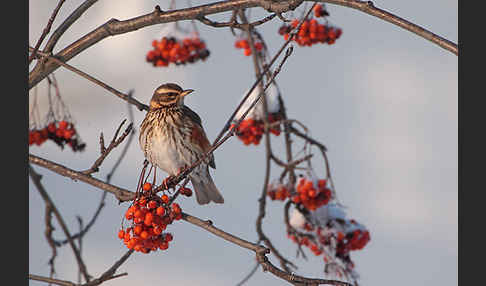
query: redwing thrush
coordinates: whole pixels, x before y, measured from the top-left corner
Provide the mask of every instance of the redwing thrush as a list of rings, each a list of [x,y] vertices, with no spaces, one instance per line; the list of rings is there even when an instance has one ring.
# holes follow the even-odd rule
[[[155,90],[150,102],[149,110],[140,127],[139,142],[147,160],[170,175],[175,176],[184,168],[191,165],[201,158],[211,147],[204,130],[199,115],[184,104],[184,97],[194,91],[190,89],[184,90],[175,83],[168,83],[160,86]],[[193,186],[198,204],[206,204],[212,201],[223,204],[224,200],[210,176],[208,165],[215,169],[214,156],[211,154],[188,175]]]

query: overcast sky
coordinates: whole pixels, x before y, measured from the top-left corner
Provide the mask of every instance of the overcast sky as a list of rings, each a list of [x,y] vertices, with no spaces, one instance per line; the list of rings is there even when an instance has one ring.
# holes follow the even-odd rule
[[[331,23],[343,29],[343,35],[331,46],[296,47],[277,79],[290,116],[310,127],[311,135],[326,145],[338,197],[347,208],[348,216],[365,225],[371,232],[371,241],[364,249],[351,254],[362,285],[458,285],[457,133],[458,129],[458,57],[416,35],[376,18],[346,7],[327,5]],[[144,61],[153,39],[160,37],[163,24],[104,39],[68,62],[123,92],[135,89],[134,97],[147,104],[156,86],[166,82],[174,82],[196,91],[185,100],[187,104],[200,115],[209,138],[212,142],[242,96],[254,82],[252,60],[233,46],[235,39],[228,29],[216,29],[196,24],[211,53],[207,61],[186,66],[155,68]],[[130,275],[106,283],[106,285],[234,285],[250,271],[255,261],[253,253],[229,243],[187,223],[179,222],[168,227],[175,237],[168,251],[146,255],[136,252],[119,270]],[[264,146],[244,146],[234,137],[215,152],[217,169],[212,171],[212,176],[225,199],[224,205],[199,206],[193,198],[181,201],[182,210],[198,217],[211,220],[222,229],[251,241],[256,241],[255,222],[264,174]],[[29,148],[31,153],[78,170],[88,169],[98,156],[100,131],[109,140],[122,119],[128,118],[127,105],[108,91],[61,67],[55,73],[62,97],[76,121],[76,126],[87,146],[84,153],[74,153],[67,149],[62,151],[51,142]],[[108,196],[105,207],[96,223],[83,241],[83,255],[90,274],[97,277],[127,250],[116,237],[127,204],[118,205],[114,196]],[[382,0],[373,2],[376,6],[396,14],[456,43],[458,39],[457,1]],[[33,167],[44,176],[43,183],[73,232],[77,231],[76,216],[81,215],[87,223],[97,206],[102,192],[89,185],[58,176],[45,169]],[[167,9],[167,1],[125,1],[105,0],[95,4],[62,37],[56,47],[58,51],[112,18],[123,20],[151,12],[156,4]],[[281,252],[299,266],[298,275],[324,278],[322,257],[315,258],[308,252],[309,260],[295,257],[296,246],[287,239],[283,222],[283,203],[269,201],[263,229]],[[29,273],[48,276],[50,249],[44,237],[44,202],[30,181],[29,204]],[[134,191],[144,156],[136,139],[112,180],[115,185]],[[29,1],[29,44],[34,47],[57,2],[58,1]],[[69,246],[60,249],[56,261],[57,279],[77,281],[77,266]],[[284,41],[276,32],[282,23],[277,18],[258,28],[265,38],[272,56]],[[286,285],[282,280],[259,270],[246,285]],[[82,1],[71,0],[63,5],[53,25],[54,30]],[[121,152],[120,147],[107,158],[96,178],[104,179]],[[47,109],[46,84],[43,80],[37,90],[41,111]],[[271,136],[277,152],[282,151],[283,136]],[[134,110],[134,126],[138,129],[145,113]],[[318,172],[323,172],[323,161],[317,152],[313,164]],[[261,8],[252,12],[252,19],[264,14]],[[273,165],[272,178],[277,177],[281,169]],[[226,21],[229,13],[211,18]],[[58,226],[53,236],[64,238]],[[209,1],[192,1],[193,6]],[[29,285],[45,285],[31,281]]]

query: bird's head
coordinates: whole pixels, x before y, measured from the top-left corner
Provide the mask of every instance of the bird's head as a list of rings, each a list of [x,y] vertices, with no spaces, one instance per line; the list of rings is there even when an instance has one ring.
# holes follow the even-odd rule
[[[150,110],[152,110],[167,107],[182,106],[184,102],[184,97],[189,94],[195,90],[190,89],[184,90],[178,85],[174,83],[167,83],[160,86],[155,90],[150,103]]]

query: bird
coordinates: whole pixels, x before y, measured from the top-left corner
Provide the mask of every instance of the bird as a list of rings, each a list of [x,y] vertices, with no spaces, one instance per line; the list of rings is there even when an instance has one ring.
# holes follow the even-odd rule
[[[145,157],[149,162],[172,176],[176,176],[183,170],[197,161],[212,147],[203,128],[200,116],[184,104],[184,98],[195,90],[189,89],[184,90],[176,83],[165,83],[156,88],[150,101],[149,109],[140,126],[139,143]],[[220,204],[224,203],[224,199],[215,184],[209,172],[209,167],[216,168],[213,154],[209,154],[188,176],[194,189],[198,204],[203,205],[212,202]]]

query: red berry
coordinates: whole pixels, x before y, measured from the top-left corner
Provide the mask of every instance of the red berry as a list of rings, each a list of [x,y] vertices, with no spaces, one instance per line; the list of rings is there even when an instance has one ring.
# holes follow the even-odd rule
[[[148,191],[152,189],[152,184],[148,182],[144,183],[142,188],[144,191]]]
[[[55,122],[52,122],[48,124],[47,129],[50,133],[54,133],[56,130],[56,126]]]
[[[156,210],[156,214],[160,216],[163,216],[165,213],[165,208],[161,206],[159,206]]]
[[[161,243],[159,247],[161,250],[166,250],[168,247],[168,243],[164,241],[164,242]]]
[[[59,122],[59,129],[67,129],[68,125],[68,122],[64,120],[63,120]]]
[[[153,200],[152,200],[150,201],[149,201],[147,206],[148,206],[149,209],[153,209],[157,207],[157,202]]]
[[[169,242],[173,240],[173,237],[171,233],[167,233],[165,237],[165,241]]]
[[[161,200],[165,203],[167,204],[169,201],[169,197],[165,194],[161,196]]]

